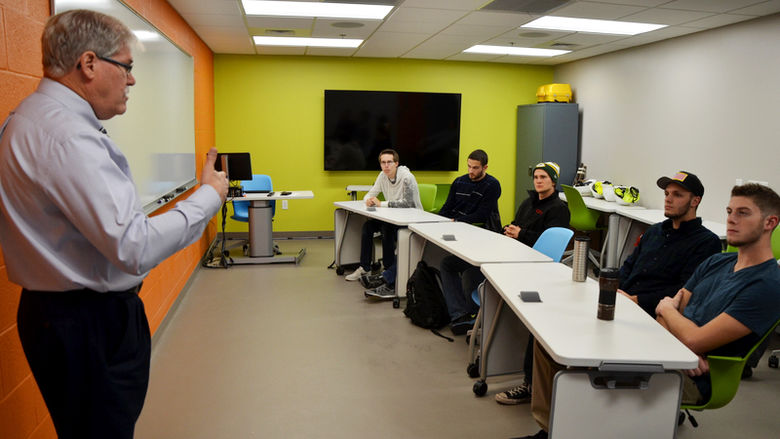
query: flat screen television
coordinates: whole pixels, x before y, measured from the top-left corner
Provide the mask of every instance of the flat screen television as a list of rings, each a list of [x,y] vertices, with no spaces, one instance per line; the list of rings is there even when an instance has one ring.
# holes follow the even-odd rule
[[[329,171],[351,171],[368,170],[379,171],[378,153],[388,147],[398,151],[401,165],[406,165],[413,171],[454,171],[458,170],[461,103],[461,95],[456,93],[442,93],[324,90],[324,170]]]

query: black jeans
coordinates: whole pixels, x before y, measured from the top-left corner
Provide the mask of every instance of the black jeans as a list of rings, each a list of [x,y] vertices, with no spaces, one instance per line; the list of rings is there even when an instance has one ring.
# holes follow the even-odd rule
[[[373,248],[373,236],[375,232],[381,231],[382,235],[382,259],[385,269],[388,269],[395,264],[395,251],[398,226],[378,220],[368,220],[363,224],[361,240],[360,265],[365,271],[371,271]]]
[[[148,385],[151,348],[150,332],[142,301],[135,292],[120,292],[100,293],[88,290],[60,292],[42,292],[23,290],[17,316],[18,329],[22,345],[29,364],[51,416],[59,438],[123,438],[132,439],[135,425],[142,409]]]

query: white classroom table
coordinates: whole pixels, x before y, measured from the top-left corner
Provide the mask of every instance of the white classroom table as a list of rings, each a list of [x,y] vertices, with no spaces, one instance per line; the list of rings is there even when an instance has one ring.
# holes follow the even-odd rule
[[[403,280],[402,284],[396,283],[396,292],[405,296],[406,284],[409,274],[401,271],[401,247],[408,247],[408,243],[404,242],[409,237],[408,233],[403,233],[405,227],[411,224],[431,222],[449,222],[449,219],[420,209],[412,208],[402,208],[376,207],[374,211],[369,211],[363,200],[349,201],[333,202],[336,207],[334,214],[334,261],[338,275],[344,274],[343,266],[358,263],[360,256],[360,246],[362,225],[369,219],[375,219],[399,226],[397,246],[398,280]]]
[[[397,290],[401,298],[401,290],[405,296],[407,281],[415,269],[418,262],[423,259],[423,254],[426,248],[426,243],[430,242],[434,244],[445,252],[456,256],[475,266],[486,263],[517,262],[551,262],[552,259],[515,239],[473,225],[468,223],[451,221],[447,218],[447,222],[410,224],[408,229],[399,231]],[[443,235],[452,235],[456,240],[445,240]],[[401,241],[401,235],[405,235],[402,246]]]
[[[358,192],[368,192],[372,187],[372,185],[349,185],[345,187],[347,191],[350,195],[352,201],[358,200],[357,196]]]
[[[631,438],[675,438],[682,383],[679,369],[692,369],[698,365],[697,356],[630,300],[618,293],[613,321],[597,320],[598,283],[591,279],[581,282],[573,282],[570,267],[557,263],[544,264],[507,263],[503,264],[483,264],[480,269],[487,279],[483,307],[508,306],[556,362],[569,367],[555,376],[550,424],[550,437],[555,439],[580,437]],[[523,351],[526,338],[522,336],[494,338],[493,343],[483,347],[482,355],[489,360],[496,353],[504,351]],[[541,303],[523,303],[518,296],[521,291],[538,291]],[[485,322],[483,329],[494,326],[494,322]]]
[[[619,268],[622,246],[618,243],[626,240],[620,239],[622,230],[628,230],[629,223],[622,224],[622,218],[628,212],[644,210],[645,208],[641,206],[625,206],[602,199],[591,197],[582,197],[587,208],[602,212],[608,214],[607,246],[606,251],[607,255],[606,264],[602,261],[603,268]],[[566,197],[564,193],[560,191],[559,195],[562,200],[566,202]]]
[[[315,196],[312,191],[292,191],[287,195],[282,195],[282,191],[277,190],[271,195],[267,193],[246,193],[241,197],[231,198],[227,201],[250,201],[249,211],[249,250],[248,257],[241,257],[233,258],[233,264],[259,264],[299,262],[305,254],[305,248],[301,249],[295,256],[282,256],[274,254],[273,245],[272,223],[273,215],[270,201],[301,199],[311,199]]]

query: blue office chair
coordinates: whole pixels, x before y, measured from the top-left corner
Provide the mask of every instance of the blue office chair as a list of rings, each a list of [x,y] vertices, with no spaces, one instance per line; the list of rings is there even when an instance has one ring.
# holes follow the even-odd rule
[[[254,174],[252,180],[243,180],[240,182],[242,187],[245,191],[272,191],[272,181],[270,176],[262,174]],[[248,211],[251,201],[232,200],[234,214],[230,218],[242,222],[249,222],[249,216]],[[272,207],[272,217],[275,212],[275,201],[271,201],[270,203]]]
[[[272,181],[270,176],[262,174],[254,174],[252,180],[244,180],[240,181],[242,187],[244,191],[272,191]],[[231,219],[242,222],[249,222],[249,211],[250,201],[234,200],[232,201],[233,207],[233,213]],[[275,213],[275,201],[270,201],[273,217]],[[278,246],[274,243],[274,254],[281,254]],[[246,240],[243,245],[245,253],[248,249],[248,243]]]
[[[533,247],[536,250],[550,257],[555,262],[560,262],[561,258],[571,239],[574,233],[571,229],[560,227],[552,227],[545,230],[539,237]],[[481,304],[477,288],[472,293],[472,298],[477,305]]]

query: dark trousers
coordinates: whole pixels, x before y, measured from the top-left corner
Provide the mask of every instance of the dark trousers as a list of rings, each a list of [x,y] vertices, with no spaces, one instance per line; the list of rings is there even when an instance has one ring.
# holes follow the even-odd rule
[[[141,412],[148,385],[151,348],[150,332],[142,301],[135,292],[101,293],[85,290],[62,292],[40,292],[23,290],[17,316],[18,329],[22,345],[30,367],[49,411],[59,438],[132,438],[136,422]]]
[[[479,307],[472,299],[471,295],[473,290],[485,279],[478,267],[476,267],[454,255],[448,255],[442,259],[440,266],[440,273],[442,285],[442,291],[448,310],[451,320],[453,321],[465,315],[477,313]],[[464,283],[467,285],[464,290]]]
[[[382,235],[382,259],[385,269],[388,269],[395,264],[395,251],[398,226],[378,220],[368,220],[363,224],[361,240],[360,265],[365,271],[371,271],[373,248],[373,239],[374,233],[381,231]]]

